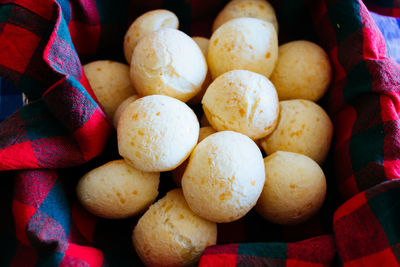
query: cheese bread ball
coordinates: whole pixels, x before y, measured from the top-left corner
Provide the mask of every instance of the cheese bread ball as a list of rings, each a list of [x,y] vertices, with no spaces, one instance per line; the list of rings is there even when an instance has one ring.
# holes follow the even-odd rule
[[[270,221],[275,223],[288,225],[301,223],[309,218],[318,211],[324,202],[326,191],[326,180],[323,172],[317,163],[308,157],[297,153],[289,152],[277,151],[264,159],[266,174],[264,187],[261,195],[257,203],[256,210],[265,218]]]
[[[322,98],[329,86],[332,76],[332,71],[328,55],[321,47],[314,43],[307,41],[293,41],[280,46],[278,60],[274,70],[270,77],[277,90],[280,100],[295,99],[307,99],[313,101],[317,101]]]
[[[254,140],[264,137],[273,131],[277,123],[279,112],[279,103],[277,94],[273,85],[265,76],[246,70],[232,70],[221,75],[212,82],[202,100],[203,108],[205,114],[212,127],[219,131],[228,130],[236,131],[245,134]]]
[[[186,159],[183,163],[176,168],[172,173],[172,177],[176,185],[180,187],[181,185],[181,180],[184,172],[188,163],[188,159]],[[199,133],[198,143],[200,142],[208,136],[216,132],[216,130],[211,127],[207,126],[209,127],[201,127]]]
[[[208,87],[212,81],[210,72],[208,71],[205,79],[202,85],[201,91],[194,96],[188,103],[191,104],[196,104],[200,103]],[[207,56],[208,49],[209,43],[209,39],[202,37],[192,37],[192,38],[200,48],[206,59]]]
[[[244,216],[255,204],[261,193],[265,178],[265,173],[262,155],[258,147],[251,139],[244,135],[233,131],[221,131],[213,134],[207,137],[197,145],[191,155],[182,179],[182,187],[186,201],[191,209],[198,215],[208,220],[219,223],[234,221]]]
[[[121,63],[108,60],[99,60],[87,64],[83,66],[85,74],[100,104],[109,118],[112,119],[114,114],[120,103],[130,96],[136,94],[136,92],[130,81],[129,66]]]
[[[124,54],[127,61],[130,65],[133,52],[138,42],[146,35],[154,31],[164,28],[171,28],[178,29],[179,23],[177,16],[172,12],[167,10],[159,9],[147,12],[138,17],[131,25],[125,35],[124,40]]]
[[[327,113],[318,105],[308,100],[287,100],[280,102],[280,118],[277,126],[273,132],[261,141],[261,145],[266,153],[269,155],[279,150],[284,151],[288,151],[303,154],[311,158],[319,164],[323,163],[329,151],[333,132],[333,125]]]
[[[114,114],[113,121],[115,128],[117,128],[118,123],[121,116],[123,112],[129,104],[138,99],[140,97],[137,95],[132,95],[123,101],[118,107]]]
[[[272,23],[276,31],[278,32],[278,24],[275,12],[271,4],[266,1],[254,0],[236,0],[228,3],[221,11],[216,18],[213,25],[212,30],[213,32],[219,28],[223,24],[232,19],[244,17],[248,17],[260,19],[268,22]]]
[[[185,102],[195,96],[200,90],[207,73],[207,65],[204,57],[198,45],[188,36],[184,33],[175,29],[166,28],[151,33],[142,38],[136,46],[132,59],[130,73],[132,82],[140,96],[159,94],[171,96]]]
[[[151,206],[145,214],[141,217],[133,231],[132,239],[134,247],[140,258],[146,266],[183,266],[194,265],[199,259],[206,246],[215,245],[217,240],[217,225],[202,218],[193,213],[189,208],[183,196],[181,189],[176,189],[167,193],[167,195]]]
[[[78,198],[82,204],[87,210],[96,215],[105,218],[113,219],[126,218],[137,214],[145,210],[156,198],[158,194],[159,179],[160,174],[155,172],[151,173],[140,171],[130,166],[123,160],[116,160],[107,163],[89,172],[79,180],[76,191]]]
[[[226,72],[231,70],[240,69],[249,70],[263,75],[269,77],[273,70],[278,56],[278,45],[277,34],[272,24],[255,18],[239,18],[228,21],[216,30],[211,37],[207,58],[211,74],[213,79]]]
[[[129,105],[122,114],[117,128],[118,146],[120,155],[130,164],[139,170],[151,172],[172,170],[182,163],[190,154],[197,142],[199,133],[199,123],[195,114],[185,103],[171,97],[160,95],[153,95],[140,98]]]

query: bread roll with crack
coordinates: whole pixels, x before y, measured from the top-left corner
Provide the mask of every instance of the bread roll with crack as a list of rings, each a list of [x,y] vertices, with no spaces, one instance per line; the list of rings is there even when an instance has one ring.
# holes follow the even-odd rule
[[[333,132],[333,125],[327,113],[318,105],[308,100],[298,100],[288,100],[280,102],[280,118],[277,126],[271,134],[261,140],[261,145],[266,153],[269,155],[279,150],[299,153],[307,156],[311,158],[319,164],[323,163],[329,151]]]
[[[314,43],[302,40],[300,41],[295,41],[284,44],[279,47],[279,54],[276,66],[270,77],[277,90],[280,100],[297,99],[307,99],[313,101],[318,101],[324,95],[328,88],[331,81],[332,71],[328,55],[321,47]]]
[[[115,129],[116,128],[117,128],[119,120],[123,112],[129,104],[138,99],[140,97],[137,95],[132,95],[123,101],[118,107],[114,114],[113,121]]]
[[[152,205],[144,215],[140,219],[133,232],[132,238],[135,249],[139,256],[146,266],[186,266],[195,264],[199,259],[202,252],[208,246],[216,244],[217,236],[217,225],[198,216],[191,211],[184,198],[181,189],[176,189],[167,193],[167,195]]]
[[[217,16],[213,24],[212,30],[213,32],[219,28],[222,25],[228,21],[236,18],[247,17],[255,18],[263,20],[272,23],[277,33],[278,31],[278,24],[274,8],[267,1],[257,0],[236,0],[228,3],[221,11]]]
[[[239,132],[248,136],[254,140],[259,139],[264,137],[273,131],[277,123],[279,112],[279,103],[276,91],[272,83],[264,76],[250,71],[242,70],[232,70],[221,75],[212,82],[202,100],[203,109],[206,116],[212,127],[219,131],[228,130]]]
[[[207,59],[208,65],[213,79],[226,72],[233,70],[240,69],[252,71],[263,75],[269,77],[273,70],[278,56],[278,45],[277,34],[272,24],[255,18],[237,18],[227,22],[217,29],[211,36]]]
[[[118,62],[107,60],[99,60],[87,64],[83,66],[85,74],[100,104],[109,118],[112,119],[115,111],[124,100],[130,96],[136,94],[136,92],[130,81],[129,66]]]
[[[200,92],[195,95],[188,103],[189,104],[196,104],[200,103],[208,87],[212,81],[210,72],[208,71],[205,79],[202,85]],[[209,39],[202,37],[192,37],[192,38],[200,48],[205,58],[207,57],[209,43]]]
[[[126,60],[130,65],[133,52],[137,44],[143,37],[152,32],[164,28],[169,28],[178,29],[179,23],[177,16],[171,11],[162,9],[155,10],[149,11],[136,18],[134,22],[130,26],[124,37],[124,53]]]
[[[119,153],[126,161],[134,167],[140,170],[149,172],[166,171],[174,169],[182,163],[190,154],[197,142],[199,133],[199,123],[195,114],[186,104],[174,98],[162,95],[153,95],[140,98],[129,105],[121,116],[117,131]]]
[[[79,180],[76,191],[78,198],[84,207],[90,212],[100,217],[111,219],[115,219],[126,218],[137,214],[145,210],[154,201],[158,194],[159,177],[160,173],[148,173],[137,170],[129,165],[123,160],[116,160],[107,163],[99,167],[92,170],[86,174]]]
[[[171,96],[185,102],[193,97],[200,92],[202,84],[207,74],[207,65],[204,57],[199,47],[191,38],[181,31],[169,28],[165,28],[151,33],[142,38],[137,45],[133,54],[130,73],[132,82],[140,96],[159,94]]]
[[[265,173],[262,155],[258,147],[251,139],[244,135],[236,132],[228,131],[221,131],[213,134],[207,137],[197,145],[190,157],[189,162],[182,179],[182,187],[186,201],[193,212],[206,219],[218,223],[234,221],[242,217],[255,205],[257,200],[261,193],[265,178]]]
[[[174,181],[177,186],[181,187],[181,180],[184,172],[186,168],[188,163],[188,159],[186,159],[183,163],[176,168],[172,173],[172,177]],[[216,132],[216,130],[211,127],[207,126],[209,127],[201,127],[199,133],[198,143],[200,142],[208,136]]]
[[[256,207],[257,212],[270,221],[279,224],[283,224],[287,225],[300,223],[305,221],[317,212],[323,204],[326,193],[326,181],[324,173],[318,164],[308,157],[297,153],[278,151],[264,158],[266,173],[265,185]]]

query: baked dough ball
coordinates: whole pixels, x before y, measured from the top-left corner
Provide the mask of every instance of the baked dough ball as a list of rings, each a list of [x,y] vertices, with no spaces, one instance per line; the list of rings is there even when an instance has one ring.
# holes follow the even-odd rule
[[[263,159],[265,163],[266,177],[264,187],[261,195],[257,203],[256,209],[263,217],[272,222],[279,224],[297,224],[306,220],[318,211],[324,202],[326,191],[326,180],[323,172],[317,163],[308,157],[297,153],[278,151]]]
[[[275,68],[270,77],[277,90],[280,100],[295,99],[307,99],[313,101],[318,101],[324,95],[328,88],[331,81],[332,73],[331,67],[328,55],[321,47],[314,43],[307,41],[293,41],[280,46],[278,60]]]
[[[249,70],[263,75],[269,77],[273,70],[278,56],[278,45],[277,34],[272,24],[255,18],[239,18],[228,21],[216,30],[211,37],[207,58],[211,74],[213,79],[226,72],[231,70],[240,69]]]
[[[233,131],[221,131],[213,134],[207,137],[197,145],[190,157],[189,162],[182,179],[182,187],[186,201],[191,209],[198,215],[208,220],[220,223],[233,221],[242,217],[255,205],[257,200],[261,193],[265,178],[265,173],[262,155],[258,147],[251,139],[244,135]]]
[[[175,29],[165,28],[149,34],[142,38],[136,47],[132,58],[130,74],[132,82],[139,94],[143,96],[157,94],[167,95],[178,99],[185,102],[200,92],[202,84],[207,74],[207,65],[204,57],[198,45],[188,36],[184,33]]]
[[[113,121],[115,127],[116,129],[121,115],[128,105],[139,98],[139,96],[137,95],[132,95],[123,101],[118,107],[114,114]]]
[[[272,23],[276,31],[278,32],[278,24],[276,16],[274,9],[271,4],[266,1],[256,0],[236,0],[228,3],[221,11],[217,16],[214,22],[212,29],[213,32],[219,28],[223,24],[232,19],[244,17],[248,17],[260,19],[268,22]]]
[[[172,173],[172,177],[176,185],[180,187],[181,185],[181,180],[184,172],[188,163],[188,159],[186,159],[183,163],[176,168]],[[211,127],[207,126],[209,127],[201,127],[199,133],[198,143],[200,142],[208,136],[216,132],[216,130]]]
[[[191,104],[196,104],[200,103],[208,87],[212,81],[211,75],[209,71],[207,71],[207,74],[205,79],[202,85],[200,92],[195,95],[188,103]],[[208,49],[209,43],[209,39],[202,37],[192,37],[192,39],[197,43],[206,59],[207,56]]]
[[[129,73],[129,66],[121,63],[108,60],[102,60],[89,63],[83,66],[85,74],[100,104],[109,118],[112,119],[114,114],[120,103],[130,96],[136,94],[136,92],[131,83]]]
[[[205,114],[212,127],[219,131],[228,130],[236,131],[245,134],[254,140],[264,137],[273,131],[277,123],[279,112],[279,103],[277,94],[273,85],[265,76],[246,70],[232,70],[221,75],[212,82],[202,100],[203,108]]]
[[[199,259],[204,249],[208,246],[216,244],[217,236],[217,225],[202,218],[193,213],[189,208],[183,196],[181,189],[176,189],[167,193],[167,195],[151,206],[145,214],[141,217],[133,231],[132,240],[136,251],[143,262],[147,266],[186,266],[195,264]]]
[[[197,142],[199,133],[199,123],[195,114],[185,103],[171,97],[160,95],[153,95],[140,98],[129,105],[121,116],[117,131],[119,154],[130,164],[139,170],[151,172],[172,170],[182,163],[190,154]]]
[[[145,210],[156,198],[158,194],[159,179],[160,173],[148,173],[137,170],[129,165],[123,160],[116,160],[107,163],[89,172],[80,179],[76,189],[78,198],[82,204],[87,210],[96,215],[105,218],[113,219],[126,218],[137,214]]]
[[[273,133],[261,140],[261,145],[266,153],[269,155],[279,150],[284,151],[288,151],[303,154],[311,158],[319,164],[323,163],[329,151],[333,132],[333,125],[327,113],[318,105],[308,100],[287,100],[280,102],[280,118],[277,126]]]
[[[125,35],[124,40],[124,54],[127,61],[130,65],[132,56],[134,49],[139,41],[146,35],[154,31],[164,28],[171,28],[178,29],[179,23],[177,16],[173,12],[166,10],[158,9],[160,10],[153,10],[145,13],[138,17],[131,25]]]

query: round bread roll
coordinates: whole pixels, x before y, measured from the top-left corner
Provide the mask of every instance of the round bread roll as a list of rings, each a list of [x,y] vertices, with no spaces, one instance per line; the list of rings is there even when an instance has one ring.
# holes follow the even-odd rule
[[[129,165],[123,160],[116,160],[107,163],[89,172],[79,180],[76,191],[78,198],[84,207],[90,212],[100,217],[111,219],[115,219],[126,218],[137,214],[145,210],[156,198],[158,194],[159,179],[160,173],[148,173],[137,170]]]
[[[89,63],[83,66],[85,74],[100,104],[109,118],[113,118],[114,113],[120,104],[127,98],[132,95],[137,94],[131,83],[130,78],[128,65],[108,60],[101,60]]]
[[[272,23],[277,33],[278,31],[278,24],[276,16],[274,9],[271,4],[266,1],[256,0],[236,0],[228,3],[221,11],[218,15],[215,20],[212,29],[212,33],[216,30],[222,25],[228,21],[236,18],[247,17],[255,18],[263,20]]]
[[[124,53],[126,60],[130,65],[133,52],[138,42],[146,35],[154,31],[164,28],[169,28],[178,29],[179,23],[177,16],[172,12],[167,10],[160,9],[147,12],[138,17],[131,25],[125,35],[124,42]]]
[[[272,132],[276,126],[279,113],[279,103],[277,94],[273,85],[265,76],[246,70],[232,70],[221,75],[212,82],[202,100],[203,108],[205,114],[212,127],[219,131],[230,130],[239,132],[248,136],[254,140],[262,138]]]
[[[196,104],[200,103],[208,87],[212,81],[210,72],[208,71],[205,79],[202,85],[200,92],[195,95],[188,103],[189,104]],[[209,39],[202,37],[192,37],[192,39],[197,43],[206,59],[207,54],[209,43]]]
[[[141,98],[135,101],[128,106],[121,116],[117,131],[119,153],[127,162],[139,170],[151,172],[172,170],[181,164],[190,154],[197,142],[199,133],[199,123],[195,114],[186,104],[176,99],[167,96],[159,95],[154,95]]]
[[[188,159],[186,159],[183,163],[176,168],[172,173],[172,177],[174,181],[177,186],[181,187],[181,180],[184,172],[188,163]],[[209,127],[201,127],[199,133],[198,143],[200,142],[208,136],[216,132],[216,130],[211,127],[207,126]]]
[[[261,141],[261,145],[265,152],[269,155],[279,150],[284,151],[288,151],[303,154],[311,158],[319,164],[323,163],[329,151],[333,132],[333,125],[329,117],[323,109],[318,105],[308,100],[288,100],[280,102],[280,118],[277,126],[273,132]]]
[[[328,55],[321,47],[314,43],[307,41],[293,41],[280,46],[278,60],[275,68],[270,77],[271,80],[275,86],[280,100],[297,99],[307,99],[313,101],[318,101],[324,95],[328,88],[331,81],[332,73],[331,67]]]
[[[227,22],[217,29],[211,36],[207,58],[211,74],[213,79],[226,72],[231,70],[240,69],[249,70],[263,75],[269,77],[273,70],[278,56],[278,45],[277,34],[272,24],[255,18],[237,18]]]
[[[129,104],[138,99],[140,97],[137,95],[132,95],[123,101],[118,107],[114,114],[113,121],[115,128],[117,128],[119,120],[123,112]]]
[[[193,97],[200,92],[202,83],[205,79],[207,72],[207,65],[204,57],[199,47],[191,38],[181,31],[169,28],[165,28],[151,33],[142,38],[136,47],[132,58],[130,74],[132,82],[140,96],[159,94],[171,96],[185,102]]]
[[[217,224],[207,221],[193,213],[189,208],[183,196],[181,189],[176,189],[167,193],[167,195],[152,205],[144,215],[140,219],[133,232],[132,238],[135,249],[141,259],[146,266],[186,266],[195,264],[199,259],[202,252],[208,246],[216,244],[217,236]]]
[[[190,157],[189,162],[182,178],[182,187],[186,201],[193,212],[202,217],[210,221],[221,223],[234,221],[242,217],[255,205],[257,200],[261,193],[265,178],[265,173],[262,155],[258,147],[251,139],[244,135],[233,131],[221,131],[213,134],[207,137],[197,145]]]
[[[323,172],[317,163],[308,157],[297,153],[289,152],[277,151],[264,159],[266,174],[264,187],[255,209],[265,218],[273,223],[288,225],[302,223],[318,211],[324,202],[326,191],[326,180]]]

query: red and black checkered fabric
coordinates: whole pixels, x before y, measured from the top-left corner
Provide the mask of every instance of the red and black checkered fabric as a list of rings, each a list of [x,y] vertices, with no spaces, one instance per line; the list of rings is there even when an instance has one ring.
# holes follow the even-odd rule
[[[97,218],[82,208],[77,201],[74,191],[77,180],[88,170],[117,157],[115,134],[109,121],[95,98],[82,70],[82,63],[97,59],[109,59],[123,61],[122,44],[124,32],[137,15],[154,8],[167,8],[175,12],[180,20],[180,28],[191,35],[209,36],[212,20],[227,1],[195,0],[108,1],[82,0],[0,0],[0,76],[28,95],[31,102],[0,124],[0,174],[2,182],[0,193],[4,198],[0,207],[3,218],[0,222],[0,266],[135,266],[141,264],[131,245],[131,232],[138,218],[115,221]],[[276,9],[280,23],[279,42],[300,39],[307,39],[319,43],[329,54],[334,70],[334,77],[331,88],[321,103],[328,111],[334,121],[335,135],[331,156],[324,168],[327,172],[329,190],[327,204],[318,215],[303,225],[296,227],[280,227],[267,222],[253,212],[237,222],[219,225],[219,245],[206,248],[199,262],[200,266],[400,266],[400,135],[399,112],[400,67],[387,53],[384,40],[363,1],[319,0],[312,1],[282,0],[271,1]],[[398,1],[368,1],[367,6],[383,14],[399,17]]]

